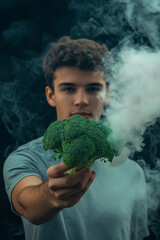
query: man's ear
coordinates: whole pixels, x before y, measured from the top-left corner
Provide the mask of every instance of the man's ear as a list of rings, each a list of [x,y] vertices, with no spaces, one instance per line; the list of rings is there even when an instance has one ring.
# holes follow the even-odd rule
[[[105,100],[104,105],[103,107],[106,108],[107,107],[109,103],[108,100]]]
[[[55,107],[56,106],[55,101],[55,96],[52,89],[48,86],[46,86],[45,91],[46,98],[48,103],[50,106]]]
[[[109,103],[112,93],[112,87],[110,85],[109,88],[107,92],[107,96],[105,102],[104,103],[104,107],[106,107],[110,104]]]

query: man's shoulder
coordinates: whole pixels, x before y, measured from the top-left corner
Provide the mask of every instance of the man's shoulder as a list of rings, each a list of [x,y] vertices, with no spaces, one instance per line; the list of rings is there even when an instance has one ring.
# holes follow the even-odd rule
[[[123,163],[124,167],[123,165],[124,169],[123,170],[125,171],[127,176],[131,176],[130,177],[135,179],[135,181],[137,180],[138,182],[141,178],[141,180],[145,178],[143,169],[142,168],[139,163],[134,160],[129,159],[128,158],[124,164]]]
[[[43,136],[42,136],[40,137],[39,137],[28,142],[18,147],[16,151],[18,150],[25,149],[30,148],[28,149],[43,148],[43,141],[42,143]]]
[[[132,169],[137,170],[139,171],[141,168],[137,161],[136,161],[132,159],[129,158],[125,160],[122,164],[122,167],[131,169],[134,170]],[[121,165],[121,164],[119,165],[120,167]]]
[[[135,169],[136,171],[143,172],[142,168],[138,162],[134,160],[130,159],[127,159],[126,163],[128,166],[129,167]]]
[[[42,179],[45,174],[46,177],[46,169],[53,163],[52,154],[51,150],[45,151],[43,147],[43,140],[42,142],[43,137],[40,137],[20,146],[9,155],[5,161],[4,164],[3,168],[4,176],[8,176],[13,174],[15,176],[20,176],[20,178],[29,175],[34,175],[41,176]]]
[[[28,162],[28,159],[31,159],[33,163],[33,158],[35,162],[37,158],[38,159],[41,160],[47,157],[48,153],[48,152],[45,151],[43,147],[43,136],[41,136],[26,143],[20,146],[8,155],[6,162],[12,162],[13,164],[13,160],[17,162],[18,162],[19,158],[22,164],[23,159],[25,162],[26,158]]]

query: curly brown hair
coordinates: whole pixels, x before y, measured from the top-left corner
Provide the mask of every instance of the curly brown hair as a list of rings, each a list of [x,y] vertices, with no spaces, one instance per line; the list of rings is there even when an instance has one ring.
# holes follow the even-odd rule
[[[71,37],[66,36],[61,38],[60,38],[58,42],[55,43],[51,43],[51,46],[49,50],[45,56],[44,59],[43,65],[44,75],[48,86],[53,89],[53,85],[52,85],[54,78],[54,74],[56,70],[60,67],[67,66],[77,67],[82,70],[89,70],[93,71],[98,69],[101,70],[103,69],[102,59],[104,54],[108,52],[107,48],[104,44],[100,45],[100,44],[92,40],[86,39],[79,39],[73,40],[69,38]]]

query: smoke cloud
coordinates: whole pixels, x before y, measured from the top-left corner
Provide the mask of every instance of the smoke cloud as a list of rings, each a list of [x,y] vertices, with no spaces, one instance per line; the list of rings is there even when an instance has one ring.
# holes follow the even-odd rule
[[[160,51],[156,50],[152,51],[148,47],[142,48],[136,48],[125,46],[118,52],[115,63],[112,62],[112,66],[111,66],[114,76],[111,81],[108,77],[106,73],[106,80],[111,82],[112,88],[113,88],[112,95],[107,113],[108,123],[114,131],[112,137],[114,143],[117,150],[121,151],[124,146],[128,148],[130,154],[132,154],[136,151],[142,151],[143,145],[143,135],[145,131],[149,126],[154,125],[156,121],[160,116],[160,69],[160,65],[159,61],[160,57]]]
[[[160,30],[159,24],[160,20],[160,5],[158,0],[151,1],[147,0],[138,0],[134,1],[130,0],[99,0],[101,1],[96,0],[90,1],[84,0],[83,3],[79,0],[78,1],[72,0],[69,5],[72,10],[76,11],[77,20],[76,24],[72,29],[70,33],[72,37],[86,37],[101,41],[106,43],[109,48],[116,46],[120,42],[125,40],[123,39],[131,39],[131,41],[140,43],[141,44],[147,44],[154,47],[160,47],[159,39],[156,37],[159,36]]]
[[[134,1],[128,0],[121,0],[121,2],[126,4],[126,9],[125,14],[126,12],[126,17],[130,26],[136,31],[138,31],[138,34],[142,34],[146,36],[153,47],[159,47],[160,45],[158,37],[160,33],[159,20],[160,22],[160,4],[158,0],[151,1],[147,0],[139,0],[132,2]]]

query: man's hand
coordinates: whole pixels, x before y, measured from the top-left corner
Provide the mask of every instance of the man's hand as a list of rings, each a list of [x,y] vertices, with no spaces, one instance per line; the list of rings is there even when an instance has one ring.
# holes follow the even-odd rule
[[[65,172],[71,168],[62,162],[61,163],[51,167],[47,171],[48,181],[44,182],[37,176],[27,176],[17,183],[13,190],[12,195],[12,202],[16,211],[25,217],[31,222],[35,224],[39,224],[44,223],[50,220],[55,217],[59,212],[61,210],[66,207],[70,207],[76,204],[81,198],[87,190],[93,181],[96,172],[90,170],[89,168],[82,169],[82,170],[71,175],[66,175]]]
[[[48,186],[50,190],[51,194],[53,194],[54,201],[56,201],[55,205],[60,208],[69,207],[71,207],[75,205],[81,198],[88,189],[90,185],[93,181],[95,176],[95,171],[91,171],[90,168],[86,168],[82,170],[71,175],[66,175],[65,172],[71,168],[62,162],[61,163],[56,165],[49,168],[47,172],[48,179]]]

